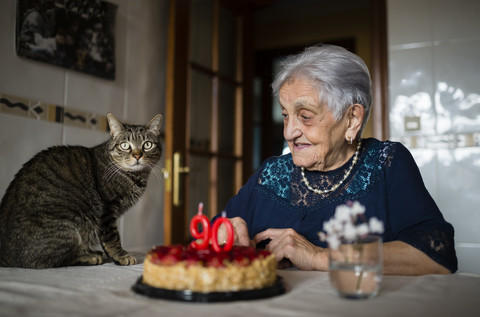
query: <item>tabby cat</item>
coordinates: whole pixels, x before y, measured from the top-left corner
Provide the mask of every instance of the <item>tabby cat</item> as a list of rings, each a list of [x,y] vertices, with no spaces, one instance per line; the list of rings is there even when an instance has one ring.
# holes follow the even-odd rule
[[[136,259],[122,248],[116,222],[118,217],[138,201],[145,189],[149,175],[162,155],[160,129],[162,122],[162,115],[157,115],[145,126],[121,123],[109,112],[107,118],[110,129],[110,137],[108,141],[92,148],[77,146],[56,146],[40,152],[23,166],[10,184],[0,204],[0,266],[32,268],[47,268],[74,265],[95,265],[103,263],[103,252],[95,250],[95,246],[101,245],[106,255],[119,265],[131,265],[136,263]]]

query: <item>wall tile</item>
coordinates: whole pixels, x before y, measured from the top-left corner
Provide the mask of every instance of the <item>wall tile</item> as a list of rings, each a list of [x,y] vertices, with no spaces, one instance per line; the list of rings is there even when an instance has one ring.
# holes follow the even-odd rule
[[[454,42],[474,38],[479,39],[480,21],[479,17],[480,7],[480,1],[474,0],[434,0],[431,6],[432,34],[433,41],[448,42]]]
[[[71,72],[67,74],[67,88],[68,92],[65,103],[69,107],[78,109],[82,109],[89,112],[104,113],[111,112],[119,116],[123,113],[124,103],[124,91],[123,82],[119,79],[112,81],[91,76],[86,74]],[[85,91],[89,91],[86,95]]]
[[[468,244],[460,243],[456,245],[456,250],[458,261],[458,268],[459,266],[458,272],[479,272],[478,265],[479,267],[479,255],[478,257],[480,245],[478,244]]]
[[[4,154],[0,156],[0,197],[2,197],[9,184],[22,165],[34,156],[38,152],[51,146],[62,144],[62,132],[63,126],[58,124],[44,121],[37,121],[27,118],[0,113],[0,143]]]
[[[455,240],[460,272],[469,272],[480,273],[480,236],[477,231],[480,220],[478,189],[480,185],[480,82],[479,38],[480,22],[477,16],[480,9],[480,2],[475,0],[461,0],[457,1],[443,0],[433,1],[389,0],[387,5],[388,9],[389,42],[390,104],[390,130],[392,138],[403,141],[411,151],[419,167],[426,185],[444,216],[455,228]],[[422,127],[418,133],[407,131],[401,125],[407,111],[427,115],[426,120],[422,117]],[[428,129],[424,131],[424,121],[428,122]],[[408,21],[406,26],[402,21]]]
[[[416,44],[416,46],[431,42],[431,29],[430,10],[431,0],[424,0],[420,1],[414,0],[389,0],[387,6],[388,22],[389,26],[388,31],[388,40],[389,46],[402,46],[407,47],[412,44]]]
[[[0,94],[0,111],[4,113],[20,116],[29,117],[30,107],[30,101],[29,99],[11,95],[9,94]]]
[[[64,134],[63,143],[70,145],[80,145],[88,147],[92,147],[104,142],[109,139],[109,133],[106,132],[90,130],[73,126],[65,126],[64,130]]]
[[[452,44],[450,43],[441,44],[434,47],[435,90],[435,105],[438,118],[438,124],[437,129],[438,133],[463,133],[480,131],[480,61],[479,57],[480,45],[480,40]]]
[[[168,19],[158,18],[170,9],[168,9],[169,1],[145,0],[141,2],[132,0],[129,4],[129,10],[128,29],[134,29],[138,31],[138,36],[128,38],[127,49],[129,58],[126,61],[126,72],[130,75],[125,80],[128,91],[126,106],[126,117],[133,122],[148,122],[155,115],[159,113],[165,114],[165,88],[165,76],[160,72],[151,71],[155,69],[162,70],[166,57],[166,41],[151,41],[150,38],[167,38],[167,29]]]
[[[442,210],[446,218],[450,220],[457,229],[456,234],[457,242],[468,242],[480,244],[480,234],[478,234],[478,224],[480,224],[480,213],[478,207],[479,200],[478,195],[478,188],[480,188],[480,147],[474,148],[461,148],[450,150],[438,150],[438,170],[437,177],[439,186],[438,187],[437,203],[442,206]]]
[[[433,104],[433,88],[432,65],[431,59],[432,49],[428,47],[415,49],[397,50],[390,51],[389,68],[390,98],[390,109],[389,113],[390,123],[390,134],[393,136],[408,135],[430,135],[435,134],[435,110]],[[406,118],[419,118],[419,128],[408,131],[406,125]]]

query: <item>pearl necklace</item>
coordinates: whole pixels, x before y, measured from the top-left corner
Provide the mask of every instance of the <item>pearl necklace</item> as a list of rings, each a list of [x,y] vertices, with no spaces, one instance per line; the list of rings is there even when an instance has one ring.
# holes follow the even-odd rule
[[[359,151],[361,147],[361,143],[362,141],[360,138],[355,152],[354,155],[352,163],[346,172],[342,180],[338,183],[332,186],[330,189],[322,190],[311,187],[311,186],[305,175],[304,168],[305,167],[301,167],[301,171],[302,179],[305,183],[308,189],[316,193],[316,194],[320,194],[322,195],[335,191],[338,187],[342,185],[345,180],[347,179],[356,163],[357,163],[359,155]]]

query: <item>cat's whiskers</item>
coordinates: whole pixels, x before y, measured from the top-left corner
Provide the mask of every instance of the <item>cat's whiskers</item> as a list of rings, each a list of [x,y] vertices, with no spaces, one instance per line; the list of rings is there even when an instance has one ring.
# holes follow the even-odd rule
[[[156,177],[158,182],[162,182],[164,179],[164,174],[163,174],[161,166],[160,166],[157,164],[152,163],[148,163],[148,165],[147,167],[151,170],[152,174]]]
[[[119,168],[116,163],[112,162],[109,162],[106,168],[105,175],[106,176],[111,176],[112,172],[114,174]]]
[[[112,162],[110,162],[107,167],[106,170],[104,177],[105,182],[108,183],[115,175],[121,171],[121,169],[116,163]]]

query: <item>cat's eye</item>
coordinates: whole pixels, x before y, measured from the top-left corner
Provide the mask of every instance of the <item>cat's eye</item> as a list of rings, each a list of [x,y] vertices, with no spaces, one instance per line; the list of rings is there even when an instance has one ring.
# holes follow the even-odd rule
[[[124,142],[119,145],[122,150],[129,150],[130,148],[130,144],[128,142]]]
[[[153,147],[153,143],[149,141],[146,141],[143,145],[143,149],[146,150],[152,149]]]

